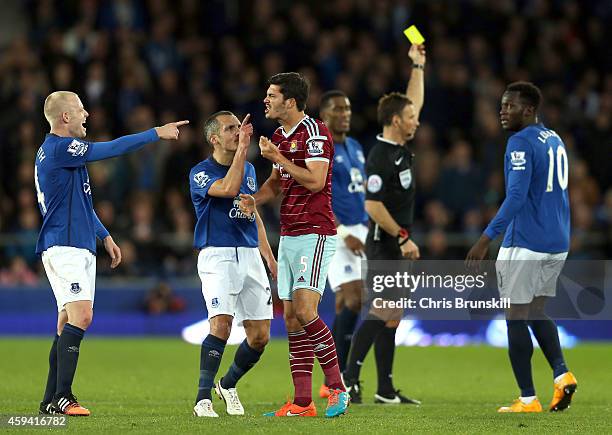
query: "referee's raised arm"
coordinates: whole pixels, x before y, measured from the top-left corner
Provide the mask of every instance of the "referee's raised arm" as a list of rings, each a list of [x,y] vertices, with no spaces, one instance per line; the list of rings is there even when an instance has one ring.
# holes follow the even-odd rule
[[[412,61],[412,69],[411,74],[406,91],[406,95],[412,102],[414,106],[415,114],[418,120],[420,112],[424,103],[424,70],[426,61],[425,50],[425,46],[421,44],[422,45],[411,45],[408,55]]]

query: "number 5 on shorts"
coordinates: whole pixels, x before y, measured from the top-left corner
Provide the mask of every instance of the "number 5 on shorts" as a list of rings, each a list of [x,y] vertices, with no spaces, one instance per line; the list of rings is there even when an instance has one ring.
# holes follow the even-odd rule
[[[300,273],[304,273],[307,269],[308,264],[307,263],[307,256],[301,256],[300,261],[300,265],[303,267],[300,269]]]

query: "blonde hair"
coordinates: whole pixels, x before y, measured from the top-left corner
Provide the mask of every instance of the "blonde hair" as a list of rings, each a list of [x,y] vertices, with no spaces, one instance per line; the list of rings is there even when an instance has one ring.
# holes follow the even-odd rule
[[[64,111],[67,111],[66,104],[69,97],[74,96],[78,98],[78,96],[76,93],[69,91],[56,91],[47,96],[44,103],[44,115],[48,122],[52,127]]]

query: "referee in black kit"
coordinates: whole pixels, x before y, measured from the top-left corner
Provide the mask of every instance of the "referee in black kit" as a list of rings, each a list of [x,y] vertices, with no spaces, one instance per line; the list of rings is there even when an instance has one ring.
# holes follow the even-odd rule
[[[424,78],[425,50],[423,45],[412,45],[409,52],[413,67],[406,94],[395,92],[383,96],[378,102],[378,120],[384,131],[377,136],[377,142],[368,154],[366,165],[367,180],[366,199],[366,210],[370,218],[368,235],[366,243],[366,255],[368,260],[417,260],[420,256],[418,246],[410,239],[410,230],[414,213],[415,192],[413,168],[414,155],[405,143],[412,139],[419,124],[418,119],[424,100]],[[421,404],[417,401],[404,396],[392,384],[392,369],[395,346],[395,334],[404,310],[378,310],[371,308],[365,320],[354,334],[344,379],[352,403],[362,403],[362,397],[359,377],[361,366],[373,342],[374,344],[378,378],[378,386],[374,403],[387,404]]]

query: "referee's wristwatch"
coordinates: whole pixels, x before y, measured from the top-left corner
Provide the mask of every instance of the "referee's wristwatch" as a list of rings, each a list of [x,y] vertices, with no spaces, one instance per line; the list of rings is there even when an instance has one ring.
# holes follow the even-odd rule
[[[409,238],[410,238],[410,234],[408,230],[404,228],[400,228],[400,229],[397,236],[397,241],[399,246],[401,246],[408,242]]]

